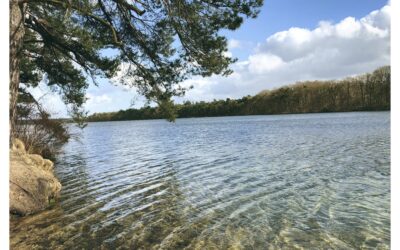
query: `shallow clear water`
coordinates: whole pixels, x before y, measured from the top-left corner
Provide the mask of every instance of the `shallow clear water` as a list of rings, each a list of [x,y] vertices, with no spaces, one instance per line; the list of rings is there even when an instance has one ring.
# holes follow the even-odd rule
[[[63,186],[60,202],[54,207],[36,215],[12,220],[10,242],[13,249],[27,248],[50,249],[166,249],[322,249],[388,249],[390,241],[390,112],[362,112],[358,113],[340,113],[181,119],[172,124],[162,120],[90,123],[84,131],[80,142],[73,141],[66,145],[56,164],[56,173]]]

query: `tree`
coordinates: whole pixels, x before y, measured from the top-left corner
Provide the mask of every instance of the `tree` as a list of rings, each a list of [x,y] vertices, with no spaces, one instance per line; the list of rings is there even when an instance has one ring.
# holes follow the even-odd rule
[[[240,99],[233,99],[217,100],[215,99],[211,102],[191,102],[187,101],[182,104],[177,104],[177,116],[181,118],[189,117],[251,115],[294,113],[327,112],[340,112],[366,110],[390,110],[390,66],[385,66],[377,69],[371,73],[353,77],[349,77],[342,80],[312,81],[300,82],[272,90],[265,90],[254,96],[246,96]],[[162,116],[158,109],[153,107],[148,107],[139,109],[130,109],[125,111],[106,113],[100,113],[89,116],[89,121],[131,120],[146,119],[161,119]],[[359,81],[365,81],[366,86],[373,84],[374,91],[371,93],[372,105],[361,105],[361,93],[359,90]]]
[[[183,95],[187,89],[178,86],[180,82],[193,75],[209,76],[213,74],[227,75],[231,72],[228,67],[235,59],[225,56],[227,49],[227,40],[219,33],[223,29],[236,30],[246,17],[255,18],[264,0],[202,0],[91,0],[10,0],[10,125],[12,133],[16,118],[16,106],[20,83],[28,87],[35,87],[42,80],[55,91],[61,94],[65,103],[72,106],[75,111],[85,102],[85,91],[88,86],[88,78],[96,84],[98,79],[119,76],[119,83],[134,87],[149,100],[165,106],[164,111],[171,116],[171,97]]]

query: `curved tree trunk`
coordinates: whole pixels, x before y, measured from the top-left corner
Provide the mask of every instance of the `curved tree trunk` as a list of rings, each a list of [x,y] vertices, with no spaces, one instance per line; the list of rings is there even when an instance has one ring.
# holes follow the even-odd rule
[[[10,138],[13,139],[15,134],[16,114],[16,110],[18,94],[20,70],[19,68],[21,53],[23,39],[25,32],[24,26],[25,10],[26,9],[25,4],[21,4],[16,0],[10,0],[10,24],[9,22],[10,28],[9,30],[10,34],[10,48],[9,69],[10,85],[9,96],[10,102],[9,106],[10,118],[9,122],[10,128]]]

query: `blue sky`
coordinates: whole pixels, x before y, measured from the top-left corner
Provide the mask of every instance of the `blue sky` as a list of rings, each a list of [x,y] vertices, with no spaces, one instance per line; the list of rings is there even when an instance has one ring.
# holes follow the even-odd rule
[[[186,100],[198,101],[202,100],[209,101],[214,99],[237,98],[247,95],[253,95],[265,89],[270,89],[302,80],[327,79],[335,79],[371,71],[376,68],[390,63],[390,12],[391,8],[387,1],[374,0],[266,0],[257,19],[249,19],[236,31],[225,31],[221,32],[229,39],[229,55],[240,59],[231,67],[235,72],[229,77],[212,76],[208,78],[194,77],[181,84],[185,86],[193,85],[194,89],[188,92],[184,98],[175,99],[177,103]],[[121,87],[113,86],[108,80],[102,80],[99,86],[90,86],[87,93],[88,101],[86,107],[91,113],[116,111],[129,108],[134,101],[134,107],[141,107],[145,100],[132,90],[127,90]],[[49,94],[45,102],[50,102],[57,116],[65,116],[65,109],[59,97]],[[39,95],[47,90],[35,90],[34,94]]]
[[[232,32],[225,32],[226,36],[232,39],[245,40],[250,41],[256,44],[263,41],[269,36],[277,32],[288,29],[292,27],[298,27],[311,29],[316,27],[320,21],[324,20],[336,23],[345,18],[351,16],[358,19],[365,16],[372,11],[380,8],[387,4],[387,1],[381,0],[264,0],[264,4],[259,15],[256,19],[249,19],[244,22],[240,29]],[[239,50],[234,52],[234,56],[244,60],[249,55],[249,51]]]

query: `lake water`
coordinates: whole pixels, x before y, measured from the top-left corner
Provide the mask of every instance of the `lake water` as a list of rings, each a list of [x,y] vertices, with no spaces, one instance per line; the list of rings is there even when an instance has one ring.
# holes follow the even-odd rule
[[[52,208],[33,216],[11,220],[10,242],[13,249],[155,249],[388,249],[390,242],[390,112],[340,113],[231,117],[178,119],[174,124],[163,120],[90,123],[81,136],[80,142],[72,141],[65,146],[63,154],[58,157],[55,171],[63,186],[60,202]]]

